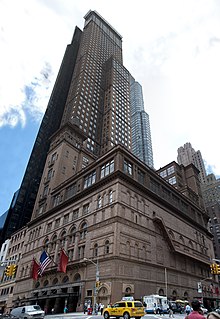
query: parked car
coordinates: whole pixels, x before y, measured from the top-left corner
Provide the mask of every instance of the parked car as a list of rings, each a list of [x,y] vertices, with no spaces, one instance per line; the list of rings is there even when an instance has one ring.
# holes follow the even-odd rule
[[[105,319],[109,319],[111,317],[122,317],[125,319],[130,319],[128,318],[133,317],[136,319],[140,319],[143,315],[144,317],[145,313],[143,305],[140,301],[121,301],[117,302],[111,306],[103,309],[103,315]]]

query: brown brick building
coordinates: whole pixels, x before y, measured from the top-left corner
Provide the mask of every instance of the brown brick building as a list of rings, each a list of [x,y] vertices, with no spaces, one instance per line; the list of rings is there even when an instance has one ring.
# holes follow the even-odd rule
[[[97,300],[105,304],[116,301],[127,295],[131,295],[138,299],[145,295],[156,293],[167,295],[171,299],[180,298],[190,300],[194,297],[203,297],[206,302],[214,302],[218,296],[214,290],[210,288],[211,281],[204,281],[204,291],[203,296],[197,292],[197,283],[203,279],[209,277],[209,269],[210,259],[214,256],[211,236],[206,227],[208,218],[204,211],[136,158],[122,146],[117,146],[107,153],[62,183],[47,196],[47,209],[43,214],[36,208],[32,220],[28,226],[26,246],[19,269],[16,286],[14,292],[14,300],[20,299],[27,303],[33,303],[38,302],[43,308],[46,304],[48,309],[55,307],[56,312],[61,312],[66,301],[70,310],[76,311],[82,309],[84,301],[89,299],[93,300],[96,268],[94,264],[83,258],[91,259],[94,263],[98,263],[101,285],[98,291]],[[45,247],[56,264],[61,246],[65,248],[69,256],[69,261],[66,274],[56,272],[57,267],[53,262],[49,265],[42,277],[35,283],[30,277],[31,271],[31,262],[34,255],[37,259]],[[56,173],[63,174],[58,163],[64,150],[60,155],[58,143],[48,156],[48,160],[40,188],[39,203],[41,202],[41,196],[53,155],[56,151],[52,180],[57,178]],[[75,147],[81,159],[85,156],[83,148]],[[69,152],[69,156],[74,157],[74,153]],[[218,284],[213,280],[214,287]],[[167,281],[165,277],[165,269],[167,274]]]

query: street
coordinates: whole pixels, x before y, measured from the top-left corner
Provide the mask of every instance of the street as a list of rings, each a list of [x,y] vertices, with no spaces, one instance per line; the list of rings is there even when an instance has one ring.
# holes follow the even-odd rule
[[[89,315],[82,313],[66,313],[68,314],[63,314],[49,315],[45,316],[45,319],[79,319],[103,319],[103,316],[99,315],[101,314],[95,315]],[[168,314],[162,315],[146,314],[146,315],[141,318],[144,319],[169,319],[169,315]],[[174,314],[174,319],[184,319],[186,315],[187,314],[182,314],[176,313],[178,314]]]

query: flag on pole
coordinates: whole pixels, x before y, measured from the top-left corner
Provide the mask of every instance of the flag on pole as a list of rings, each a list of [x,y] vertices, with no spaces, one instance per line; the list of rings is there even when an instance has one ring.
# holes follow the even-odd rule
[[[60,257],[60,258],[58,266],[57,271],[61,272],[66,273],[66,269],[68,262],[68,257],[64,250],[62,249],[61,248]]]
[[[35,280],[39,279],[38,278],[38,273],[40,269],[40,266],[35,259],[36,258],[33,258],[32,265],[32,278]]]
[[[40,267],[38,271],[38,274],[41,275],[42,275],[47,266],[50,264],[51,260],[51,259],[46,252],[47,251],[43,251],[40,257]]]

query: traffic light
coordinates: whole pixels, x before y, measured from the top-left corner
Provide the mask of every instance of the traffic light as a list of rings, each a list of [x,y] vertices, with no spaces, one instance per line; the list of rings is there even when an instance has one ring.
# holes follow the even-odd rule
[[[99,288],[101,284],[101,282],[100,281],[96,281],[96,288]]]
[[[12,270],[11,273],[12,271],[12,276],[15,276],[17,271],[18,266],[14,264],[13,266],[12,264]]]
[[[10,265],[9,265],[5,267],[5,275],[8,277],[16,276],[15,275],[17,271],[17,268],[18,266],[14,264]]]
[[[214,263],[210,265],[212,275],[213,274],[220,274],[220,265],[215,263]]]
[[[212,264],[210,265],[211,271],[212,272],[210,273],[215,274],[215,264]]]
[[[216,264],[216,274],[220,274],[220,265],[218,264]]]
[[[12,275],[12,268],[13,270],[12,265],[7,265],[9,266],[6,266],[5,270],[5,274],[7,277],[11,277]]]

